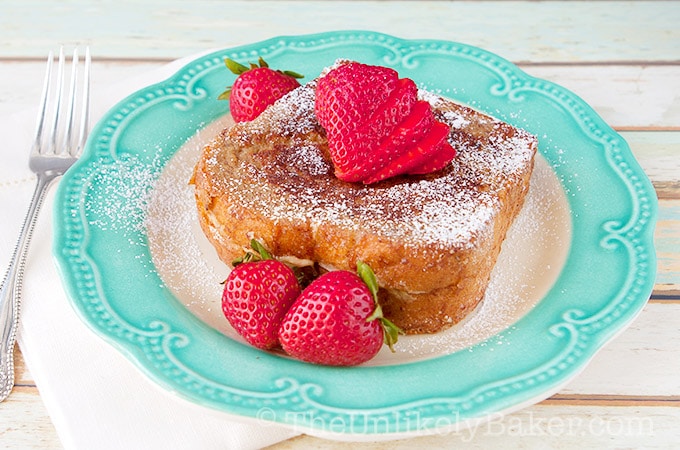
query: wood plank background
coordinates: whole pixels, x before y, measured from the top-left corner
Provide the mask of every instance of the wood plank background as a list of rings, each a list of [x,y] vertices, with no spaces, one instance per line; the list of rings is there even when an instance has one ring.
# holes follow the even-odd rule
[[[479,46],[511,60],[532,75],[558,83],[582,97],[627,140],[635,156],[655,186],[659,200],[659,214],[655,237],[658,261],[656,286],[649,302],[633,324],[600,352],[586,370],[555,396],[539,404],[473,430],[388,443],[365,444],[364,448],[496,448],[500,447],[549,448],[675,447],[680,436],[680,162],[680,3],[671,1],[605,2],[512,2],[268,1],[138,1],[94,2],[71,0],[58,2],[1,0],[0,23],[0,116],[37,104],[45,54],[57,44],[89,43],[94,56],[93,87],[95,94],[118,80],[133,77],[180,57],[211,48],[233,46],[277,36],[343,29],[369,29],[407,38],[431,38],[453,40]],[[33,381],[17,351],[17,389],[0,409],[0,448],[60,449],[59,441]],[[348,445],[304,436],[273,446],[277,449],[318,448],[357,448],[356,444]]]
[[[11,2],[0,18],[3,34],[0,57],[42,58],[46,48],[58,41],[67,44],[96,44],[96,54],[101,57],[143,59],[156,58],[171,59],[216,47],[229,47],[277,36],[338,30],[369,30],[397,35],[404,38],[428,38],[458,41],[479,46],[519,63],[623,63],[653,60],[655,64],[677,63],[680,59],[677,44],[680,37],[678,4],[670,1],[600,2],[536,2],[414,1],[236,1],[123,0],[100,2],[81,0],[63,0],[57,3],[27,0]]]

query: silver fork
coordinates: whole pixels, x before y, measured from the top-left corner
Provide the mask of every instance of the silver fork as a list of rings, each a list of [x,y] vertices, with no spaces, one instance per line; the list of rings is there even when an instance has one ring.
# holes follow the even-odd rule
[[[53,52],[49,53],[38,118],[35,139],[30,152],[29,167],[37,175],[37,182],[27,214],[9,266],[0,289],[0,402],[4,401],[9,395],[14,385],[14,370],[13,351],[18,326],[22,281],[27,252],[38,214],[50,184],[74,164],[82,152],[88,131],[90,60],[89,47],[85,52],[84,69],[79,70],[79,57],[77,48],[73,53],[70,68],[70,76],[67,72],[64,51],[61,47],[58,58],[56,74],[53,71],[55,62]],[[75,101],[79,96],[83,98],[80,105]],[[68,81],[68,92],[64,90]],[[83,78],[79,84],[79,74]]]

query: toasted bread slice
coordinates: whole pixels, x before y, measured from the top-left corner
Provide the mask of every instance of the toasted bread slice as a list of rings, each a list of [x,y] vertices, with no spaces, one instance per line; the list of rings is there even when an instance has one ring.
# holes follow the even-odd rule
[[[200,225],[222,260],[228,264],[243,253],[251,238],[258,239],[274,254],[302,264],[317,264],[326,270],[355,270],[357,259],[366,262],[376,273],[381,289],[380,296],[383,312],[407,333],[433,333],[448,327],[464,318],[482,299],[506,233],[521,208],[529,186],[537,144],[536,138],[528,133],[470,108],[422,91],[419,96],[430,102],[437,118],[451,126],[450,141],[458,153],[450,165],[439,172],[420,176],[397,177],[372,185],[343,182],[335,177],[325,134],[314,116],[315,81],[287,94],[252,122],[241,123],[224,130],[205,148],[194,170],[193,180]]]

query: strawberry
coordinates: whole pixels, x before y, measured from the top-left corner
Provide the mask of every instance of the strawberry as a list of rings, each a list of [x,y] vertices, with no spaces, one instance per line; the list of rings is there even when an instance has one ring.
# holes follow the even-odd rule
[[[325,273],[311,283],[293,304],[283,319],[279,333],[279,338],[282,348],[290,355],[301,360],[317,364],[340,366],[347,366],[360,364],[369,360],[377,354],[385,341],[391,348],[397,339],[398,328],[388,320],[384,318],[377,302],[377,282],[373,273],[366,264],[358,262],[358,275],[349,271],[340,270]]]
[[[327,134],[330,155],[335,167],[335,175],[344,181],[370,184],[397,175],[439,170],[447,165],[455,155],[455,150],[447,143],[441,143],[450,130],[447,124],[436,121],[428,103],[417,99],[417,88],[414,82],[408,78],[400,79],[394,69],[352,62],[338,66],[320,78],[317,85],[315,108],[317,118]]]
[[[232,73],[238,75],[233,85],[225,90],[217,99],[230,101],[230,111],[234,120],[238,122],[250,121],[257,117],[263,111],[277,100],[300,85],[297,79],[304,77],[296,72],[274,70],[260,57],[257,65],[251,63],[248,67],[226,57],[225,63]]]
[[[300,293],[300,288],[294,272],[287,266],[279,261],[271,258],[270,254],[254,239],[251,244],[259,254],[247,253],[243,259],[235,261],[235,266],[225,282],[222,298],[222,308],[225,316],[234,329],[252,345],[262,349],[270,349],[278,346],[278,331],[283,317]]]
[[[388,178],[384,176],[377,178],[376,173],[384,170],[405,153],[414,148],[417,143],[423,139],[430,133],[435,121],[430,105],[426,102],[417,100],[411,112],[394,130],[391,134],[383,139],[380,143],[379,148],[375,150],[373,160],[373,169],[364,171],[366,176],[363,182],[369,184]]]
[[[398,76],[397,72],[390,68],[378,66],[370,66],[352,62],[337,67],[318,80],[316,94],[315,111],[320,124],[330,133],[345,133],[352,132],[369,119],[371,115],[389,96],[396,87]],[[354,107],[347,108],[348,104]]]
[[[441,122],[435,122],[432,126],[430,133],[389,164],[367,180],[367,184],[379,181],[395,176],[403,174],[422,174],[431,172],[443,168],[455,155],[455,151],[447,141],[447,137],[449,133],[449,127]]]
[[[339,66],[318,80],[315,104],[315,112],[320,123],[326,131],[331,155],[335,168],[336,177],[346,181],[361,181],[365,166],[370,165],[369,152],[376,142],[371,142],[365,131],[358,133],[359,129],[371,124],[370,119],[382,103],[386,101],[397,87],[398,73],[392,69],[379,66],[371,66],[354,62]]]
[[[417,87],[411,79],[398,79],[397,86],[386,100],[381,103],[364,124],[353,134],[353,139],[359,139],[365,149],[363,159],[360,164],[355,164],[353,169],[343,171],[343,179],[351,181],[364,181],[369,175],[390,162],[398,154],[394,146],[382,146],[381,143],[387,141],[396,128],[410,116],[417,101]],[[334,143],[343,142],[342,138],[333,140]]]
[[[438,149],[434,151],[434,155],[429,157],[419,165],[411,168],[407,173],[414,175],[431,173],[442,169],[456,156],[456,151],[446,139],[439,144]]]

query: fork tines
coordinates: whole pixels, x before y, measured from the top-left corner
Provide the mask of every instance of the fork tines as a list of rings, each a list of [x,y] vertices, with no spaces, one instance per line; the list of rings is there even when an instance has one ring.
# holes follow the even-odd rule
[[[70,70],[65,69],[68,63],[62,46],[57,57],[55,72],[55,56],[53,52],[49,53],[40,104],[40,111],[34,146],[34,151],[44,154],[69,154],[76,157],[82,151],[87,133],[89,116],[90,65],[91,63],[89,47],[85,48],[84,64],[80,64],[80,57],[77,47],[70,56]],[[75,100],[78,96],[83,101],[77,105]],[[64,96],[64,89],[68,89],[68,95]],[[79,126],[76,131],[73,126]]]

